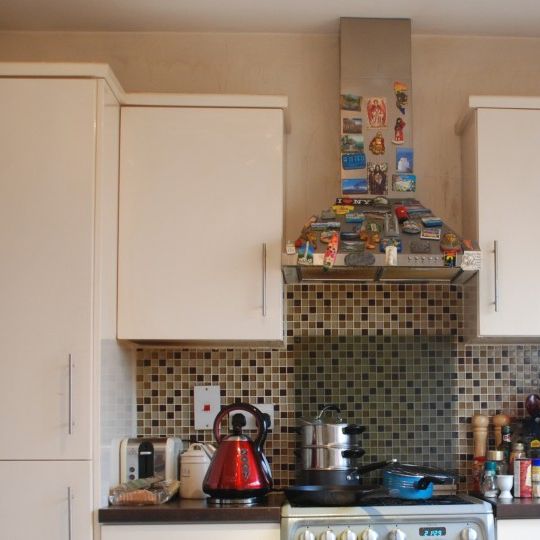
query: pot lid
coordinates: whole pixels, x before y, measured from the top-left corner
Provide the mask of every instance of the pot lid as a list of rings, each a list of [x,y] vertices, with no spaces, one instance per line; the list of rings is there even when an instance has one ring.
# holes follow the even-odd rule
[[[456,482],[456,478],[453,473],[437,468],[426,466],[420,466],[409,464],[396,463],[391,465],[387,469],[387,471],[404,476],[413,477],[418,477],[429,476],[438,479],[441,483],[448,484],[453,484]]]

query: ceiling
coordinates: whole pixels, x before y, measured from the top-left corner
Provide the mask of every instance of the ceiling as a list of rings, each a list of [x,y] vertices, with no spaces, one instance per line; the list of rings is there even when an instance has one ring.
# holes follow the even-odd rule
[[[0,30],[143,31],[214,32],[251,32],[338,33],[339,17],[412,18],[413,33],[422,34],[495,35],[540,37],[540,2],[535,0],[292,0],[1,0],[0,5]]]

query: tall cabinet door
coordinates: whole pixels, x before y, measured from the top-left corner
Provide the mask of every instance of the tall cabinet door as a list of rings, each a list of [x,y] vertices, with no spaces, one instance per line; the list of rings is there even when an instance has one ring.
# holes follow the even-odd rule
[[[91,455],[91,427],[90,418],[94,180],[96,101],[96,81],[86,80],[0,79],[0,249],[2,256],[0,267],[0,408],[2,412],[2,443],[0,447],[0,459],[89,459]],[[19,478],[33,478],[28,473]]]
[[[0,522],[2,529],[0,537],[11,540],[92,540],[91,474],[91,463],[82,461],[52,462],[34,462],[30,461],[8,462],[0,462],[0,474],[4,488],[0,493]]]
[[[540,336],[540,282],[538,275],[540,264],[540,255],[535,244],[539,226],[540,176],[538,165],[538,158],[540,154],[540,110],[480,109],[477,114],[478,138],[478,232],[483,261],[479,284],[479,333],[483,336]]]
[[[118,337],[128,339],[193,340],[282,340],[282,281],[280,264],[283,220],[283,112],[276,109],[178,108],[127,107],[122,110],[121,131]]]

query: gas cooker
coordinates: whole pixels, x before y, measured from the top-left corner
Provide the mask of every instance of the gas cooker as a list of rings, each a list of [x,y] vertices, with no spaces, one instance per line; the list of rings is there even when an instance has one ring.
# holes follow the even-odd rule
[[[291,506],[288,502],[282,507],[281,532],[281,540],[417,540],[421,538],[436,537],[448,540],[495,540],[494,518],[490,504],[466,495],[435,497],[425,500],[406,500],[389,497],[366,498],[361,506],[343,507],[309,507]]]

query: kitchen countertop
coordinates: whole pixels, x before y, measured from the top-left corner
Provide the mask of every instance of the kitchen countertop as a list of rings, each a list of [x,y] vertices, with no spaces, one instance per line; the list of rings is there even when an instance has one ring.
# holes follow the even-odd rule
[[[486,497],[476,494],[474,495],[490,503],[493,505],[493,509],[496,519],[525,519],[540,518],[540,499],[528,498],[515,498],[508,500],[503,500],[496,498]]]
[[[166,523],[221,522],[257,522],[280,523],[281,506],[284,501],[284,495],[280,492],[270,494],[264,502],[253,506],[212,506],[207,504],[206,500],[180,499],[176,498],[169,502],[162,505],[148,506],[111,506],[99,510],[98,519],[101,524]]]

